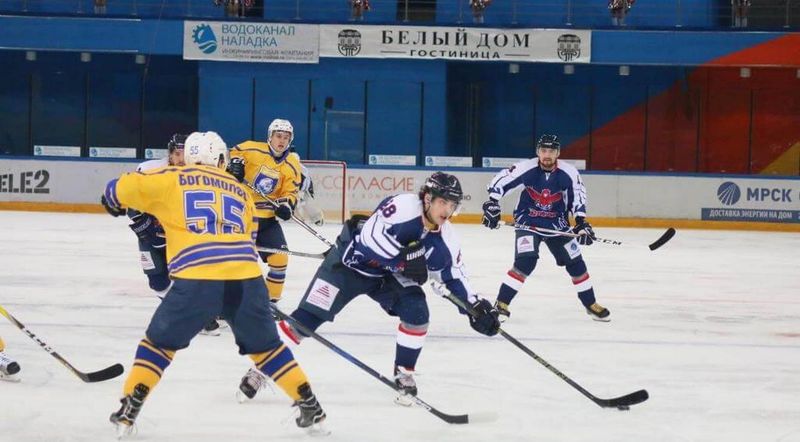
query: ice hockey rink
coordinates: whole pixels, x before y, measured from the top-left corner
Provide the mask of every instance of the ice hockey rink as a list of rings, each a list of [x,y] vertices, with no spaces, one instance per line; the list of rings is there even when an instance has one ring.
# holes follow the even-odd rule
[[[329,441],[800,441],[800,236],[796,233],[680,230],[672,241],[653,253],[645,247],[596,244],[583,249],[598,300],[612,311],[611,323],[594,322],[585,314],[566,275],[547,252],[514,303],[505,330],[599,398],[610,398],[646,388],[651,399],[628,410],[602,409],[501,337],[487,338],[474,332],[451,304],[428,290],[431,321],[428,338],[417,368],[420,398],[448,414],[496,412],[496,421],[450,426],[421,408],[405,408],[393,404],[394,392],[327,348],[309,338],[295,351],[328,414]],[[96,371],[119,361],[129,370],[137,343],[159,301],[149,290],[139,265],[135,237],[123,219],[91,214],[0,212],[0,304],[82,371]],[[250,403],[238,404],[233,396],[250,360],[238,354],[229,328],[219,337],[198,336],[178,355],[143,408],[134,441],[256,441],[305,440],[311,438],[294,426],[289,398],[265,389]],[[86,385],[2,317],[0,331],[9,352],[22,365],[22,383],[0,382],[0,441],[99,441],[116,439],[107,415],[116,410],[125,376],[101,383]],[[391,375],[397,323],[367,297],[355,300],[333,323],[323,325],[318,332],[387,376]],[[473,286],[492,301],[502,277],[513,260],[513,230],[490,231],[477,225],[457,225]],[[281,307],[293,311],[319,262],[292,257]],[[645,244],[655,240],[664,229],[595,229],[598,236]],[[326,246],[298,226],[283,224],[292,250],[322,252]],[[320,231],[332,240],[341,226],[327,225]]]

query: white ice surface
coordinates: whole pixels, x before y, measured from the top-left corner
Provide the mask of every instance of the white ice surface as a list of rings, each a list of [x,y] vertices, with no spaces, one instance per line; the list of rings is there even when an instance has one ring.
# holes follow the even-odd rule
[[[446,413],[496,411],[500,417],[493,423],[448,426],[423,409],[394,406],[392,391],[322,345],[308,339],[296,352],[327,412],[332,441],[800,441],[800,234],[682,230],[660,251],[597,244],[583,250],[599,302],[613,311],[611,323],[592,322],[581,308],[567,276],[546,251],[535,272],[512,305],[512,318],[503,328],[598,397],[613,397],[646,387],[652,398],[626,412],[600,408],[501,337],[486,338],[476,334],[452,305],[428,291],[432,325],[417,368],[420,397]],[[102,215],[0,212],[0,304],[81,370],[93,371],[120,361],[129,370],[137,344],[158,301],[149,290],[137,260],[135,238],[123,220]],[[233,396],[250,360],[238,355],[229,329],[220,337],[198,336],[187,349],[179,353],[143,409],[136,441],[272,441],[309,439],[289,421],[290,401],[280,393],[261,392],[255,401],[240,406]],[[0,382],[0,441],[114,441],[108,415],[117,409],[124,376],[100,384],[84,384],[2,317],[0,335],[22,367],[22,383]],[[333,324],[322,325],[320,333],[388,376],[391,372],[397,322],[364,296],[347,307]],[[479,226],[457,225],[474,287],[492,299],[512,261],[513,230],[489,231]],[[309,259],[291,258],[282,308],[292,311],[319,263]],[[597,229],[598,236],[648,244],[662,232],[657,229]],[[293,224],[284,224],[291,249],[322,252],[323,244]],[[321,232],[333,240],[340,226],[326,226]]]

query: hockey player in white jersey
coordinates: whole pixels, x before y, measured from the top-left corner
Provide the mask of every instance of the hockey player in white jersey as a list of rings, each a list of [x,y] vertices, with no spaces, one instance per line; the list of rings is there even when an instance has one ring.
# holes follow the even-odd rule
[[[131,220],[130,227],[137,236],[140,255],[140,262],[144,272],[147,277],[150,288],[154,290],[159,298],[163,298],[168,291],[171,284],[166,257],[166,243],[164,231],[158,220],[152,215],[134,210],[129,210],[128,215]],[[179,134],[174,134],[168,144],[168,154],[165,158],[145,161],[137,166],[137,173],[169,166],[184,166],[184,146],[187,135]],[[216,336],[220,335],[220,325],[217,320],[213,320],[203,328],[202,334]]]
[[[533,271],[538,261],[540,247],[543,242],[555,257],[558,266],[563,266],[571,277],[579,299],[592,319],[600,321],[609,321],[610,311],[597,303],[591,281],[579,245],[591,245],[595,238],[592,227],[586,220],[586,190],[579,173],[575,167],[558,159],[560,152],[560,143],[557,136],[544,134],[537,142],[537,157],[522,161],[498,173],[487,187],[489,198],[483,205],[483,225],[493,229],[498,227],[501,211],[499,201],[506,194],[518,188],[523,188],[514,212],[514,219],[517,226],[514,264],[503,280],[495,304],[500,314],[506,317],[510,316],[509,304]],[[538,232],[534,230],[538,227],[580,234],[578,238]],[[575,217],[575,227],[570,227],[568,219],[569,212]]]
[[[458,210],[463,196],[460,184],[455,176],[436,171],[425,183],[418,194],[402,194],[386,198],[369,218],[355,216],[345,224],[333,248],[318,269],[298,307],[290,316],[312,331],[327,321],[331,321],[348,303],[361,294],[365,294],[377,302],[389,315],[398,317],[394,371],[396,384],[403,393],[396,401],[404,406],[412,404],[405,394],[417,395],[417,387],[413,374],[428,330],[429,312],[422,285],[431,276],[446,285],[448,289],[476,311],[476,317],[469,316],[470,324],[476,331],[489,336],[496,334],[500,325],[498,314],[489,301],[479,297],[468,282],[456,234],[449,220]],[[240,385],[241,392],[252,398],[263,383],[253,376],[252,382]],[[279,328],[296,343],[304,337],[287,322],[281,320]]]

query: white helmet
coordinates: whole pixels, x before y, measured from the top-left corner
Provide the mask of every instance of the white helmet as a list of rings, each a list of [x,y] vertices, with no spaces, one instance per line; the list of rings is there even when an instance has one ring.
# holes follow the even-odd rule
[[[225,143],[216,132],[210,131],[208,132],[194,132],[188,136],[185,142],[184,155],[185,165],[191,165],[200,164],[218,167],[225,169],[229,161],[229,152]],[[221,155],[224,160],[224,164],[218,165]]]
[[[273,132],[277,131],[281,131],[290,132],[291,136],[288,144],[291,145],[294,137],[294,132],[292,124],[288,120],[280,119],[274,119],[268,127],[267,138],[267,142],[271,139]]]

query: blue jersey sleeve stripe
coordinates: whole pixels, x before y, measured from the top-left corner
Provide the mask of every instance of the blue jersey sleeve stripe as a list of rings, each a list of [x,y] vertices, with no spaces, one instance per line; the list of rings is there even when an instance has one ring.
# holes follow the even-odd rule
[[[113,179],[107,184],[106,189],[106,200],[113,206],[117,208],[121,207],[116,194],[116,186],[119,179]]]

